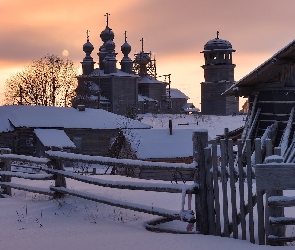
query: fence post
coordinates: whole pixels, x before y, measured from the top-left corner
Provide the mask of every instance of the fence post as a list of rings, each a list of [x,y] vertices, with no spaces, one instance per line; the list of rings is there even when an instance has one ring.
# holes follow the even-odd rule
[[[0,162],[0,167],[1,171],[11,171],[11,160],[9,159],[5,159]],[[2,188],[3,190],[3,194],[9,195],[10,196],[12,195],[11,188],[12,187],[3,186]],[[11,177],[2,175],[1,177],[1,181],[4,182],[11,182]],[[1,154],[7,154],[11,153],[10,149],[1,149]]]
[[[197,170],[195,172],[195,176],[194,181],[199,184],[199,189],[195,197],[196,221],[196,230],[203,234],[208,234],[209,232],[208,220],[207,211],[207,205],[206,174],[205,149],[208,145],[208,131],[204,129],[200,129],[193,132],[193,152],[194,162],[196,165]]]
[[[272,190],[270,191],[266,190],[266,198],[265,202],[266,206],[265,223],[266,233],[266,243],[267,245],[278,246],[285,246],[284,242],[278,242],[270,241],[268,238],[269,235],[274,235],[280,237],[286,236],[285,235],[285,226],[271,226],[270,223],[270,217],[284,217],[284,207],[269,207],[268,204],[268,198],[272,196],[283,196],[283,190]],[[270,163],[274,162],[279,163],[283,163],[283,158],[276,158],[278,159],[273,159],[267,160],[266,164],[267,163]],[[276,148],[275,152],[278,156],[279,155],[281,154],[281,150],[280,148]]]
[[[265,219],[263,199],[264,191],[257,191],[257,205],[258,225],[258,237],[259,245],[265,245]],[[254,141],[255,145],[255,164],[261,164],[262,162],[261,144],[261,140],[260,138],[256,138]]]
[[[54,175],[55,177],[55,187],[66,187],[66,182],[65,178],[62,174],[58,174],[58,173]],[[64,170],[64,167],[62,161],[57,159],[51,159],[50,163],[53,167],[53,169],[58,170]],[[59,192],[55,192],[54,196],[52,197],[57,198],[61,198],[65,195]]]

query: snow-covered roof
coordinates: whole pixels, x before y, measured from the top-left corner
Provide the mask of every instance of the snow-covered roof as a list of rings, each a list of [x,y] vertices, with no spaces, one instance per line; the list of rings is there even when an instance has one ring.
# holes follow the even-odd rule
[[[88,75],[89,76],[98,76],[105,77],[112,76],[129,77],[139,77],[138,75],[127,73],[118,69],[117,70],[115,73],[106,74],[103,69],[95,68],[93,72]]]
[[[138,97],[138,101],[140,102],[147,101],[154,102],[158,102],[158,101],[152,98],[145,96],[139,94]]]
[[[193,150],[193,146],[192,137],[193,129],[172,129],[172,135],[170,135],[168,127],[167,129],[158,129],[140,130],[136,129],[131,131],[132,130],[124,130],[125,137],[129,140],[133,149],[136,153],[139,159],[164,158],[170,158],[187,157],[192,156]]]
[[[73,148],[77,147],[74,144],[63,130],[53,129],[34,129],[34,132],[44,146],[50,147],[54,146],[60,148],[64,148],[68,147]]]
[[[165,84],[165,83],[156,79],[155,78],[148,75],[144,75],[146,76],[142,76],[139,81],[139,83],[143,83],[154,84]]]
[[[225,91],[222,95],[228,95],[234,94],[234,91],[239,91],[239,86],[255,85],[256,83],[269,84],[268,80],[277,75],[295,58],[295,50],[294,43],[295,45],[295,40],[294,40],[288,44],[259,66],[257,67],[248,74],[238,81],[233,84],[230,88]]]
[[[102,95],[100,97],[100,102],[103,103],[110,103],[109,99]],[[98,95],[90,95],[89,99],[93,101],[97,101],[98,99]]]
[[[98,91],[101,89],[99,87],[95,82],[91,81],[84,81],[84,83],[88,85],[91,90]]]
[[[187,96],[182,92],[178,89],[176,88],[171,88],[170,91],[170,97],[173,98],[188,99],[190,98]],[[169,90],[166,90],[167,97],[169,94]]]
[[[74,128],[97,129],[103,129],[132,128],[136,128],[141,129],[146,128],[150,128],[150,126],[141,122],[127,118],[126,117],[114,114],[101,109],[90,109],[86,108],[85,111],[80,111],[76,109],[72,108],[45,106],[13,106],[0,106],[0,132],[14,131],[11,124],[15,127],[47,128]]]
[[[193,103],[188,103],[184,104],[181,108],[185,111],[198,112],[201,111],[199,109],[194,107]]]

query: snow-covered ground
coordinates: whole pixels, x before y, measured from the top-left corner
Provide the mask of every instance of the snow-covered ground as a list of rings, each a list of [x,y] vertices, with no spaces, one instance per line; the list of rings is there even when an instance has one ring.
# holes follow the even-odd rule
[[[210,138],[214,138],[218,135],[224,134],[224,129],[228,127],[229,131],[239,128],[245,124],[246,115],[228,116],[201,115],[194,115],[190,114],[190,115],[183,114],[179,115],[171,114],[147,114],[143,115],[139,115],[142,122],[152,126],[153,128],[162,129],[169,129],[169,120],[172,119],[172,125],[173,129],[207,129]]]
[[[181,249],[198,249],[207,250],[218,249],[222,250],[241,249],[269,249],[269,246],[254,245],[247,241],[219,237],[194,234],[182,234],[156,233],[147,231],[143,225],[148,221],[158,217],[155,216],[123,209],[69,196],[63,199],[53,200],[46,196],[23,191],[13,190],[12,198],[0,199],[0,249],[11,250],[19,250],[26,249],[35,250],[67,249],[74,250],[111,249],[126,250],[139,249],[143,250],[158,249],[164,250]],[[88,184],[82,184],[73,180],[67,179],[68,188],[105,196],[109,198],[132,202],[152,207],[158,207],[177,211],[181,210],[182,194],[159,193],[143,191],[133,191],[100,187]],[[197,119],[193,116],[173,116],[173,126],[197,129],[202,128],[208,129],[211,137],[222,133],[224,128],[234,129],[243,125],[243,116],[229,117],[219,117],[211,116]],[[156,117],[151,115],[145,115],[142,121],[152,125],[156,128],[168,128],[168,121],[171,116],[160,115]],[[181,222],[170,222],[165,227],[185,230],[187,223]],[[99,176],[103,178],[118,181],[126,180],[131,181],[137,181],[131,178],[116,176]],[[42,187],[48,187],[53,181],[29,181],[29,183]],[[15,182],[21,184],[28,183],[28,181],[15,178]],[[274,249],[279,247],[270,247]]]

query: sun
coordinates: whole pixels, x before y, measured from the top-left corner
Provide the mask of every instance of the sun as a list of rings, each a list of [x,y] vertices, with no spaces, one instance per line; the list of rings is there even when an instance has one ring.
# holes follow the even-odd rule
[[[62,56],[67,57],[69,54],[68,50],[63,50],[62,52]]]

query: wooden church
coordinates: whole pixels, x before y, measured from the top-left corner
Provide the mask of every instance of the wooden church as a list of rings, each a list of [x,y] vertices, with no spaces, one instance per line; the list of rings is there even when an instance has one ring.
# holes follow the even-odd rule
[[[83,45],[83,49],[85,56],[82,62],[82,74],[77,76],[78,84],[75,97],[72,101],[72,106],[75,108],[81,105],[90,108],[102,109],[116,114],[125,115],[132,118],[136,113],[180,113],[183,108],[187,103],[188,97],[182,93],[182,95],[178,94],[174,95],[175,91],[171,91],[170,73],[167,81],[159,81],[157,78],[155,58],[152,58],[151,52],[145,52],[143,45],[143,38],[141,39],[142,45],[141,51],[134,55],[134,61],[129,56],[131,48],[127,41],[126,31],[125,34],[125,41],[121,47],[121,51],[123,55],[120,65],[120,70],[117,66],[117,59],[116,46],[114,40],[114,33],[109,26],[109,14],[106,12],[106,28],[100,33],[100,37],[103,43],[100,47],[98,53],[99,67],[95,67],[96,63],[91,55],[95,47],[89,42],[89,36],[87,30],[87,42]]]
[[[295,158],[295,129],[294,118],[295,96],[295,40],[283,48],[262,64],[233,85],[222,94],[225,96],[240,96],[248,98],[249,106],[249,111],[242,137],[243,140],[248,139],[254,140],[256,138],[268,138],[272,140],[273,146],[281,148],[281,154],[284,158],[284,162],[294,162]]]

